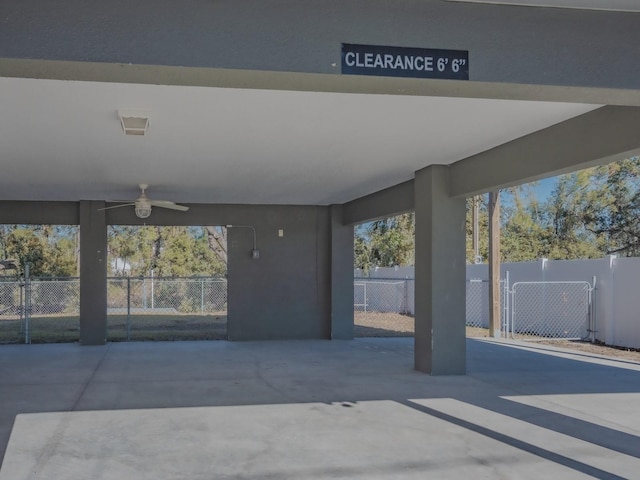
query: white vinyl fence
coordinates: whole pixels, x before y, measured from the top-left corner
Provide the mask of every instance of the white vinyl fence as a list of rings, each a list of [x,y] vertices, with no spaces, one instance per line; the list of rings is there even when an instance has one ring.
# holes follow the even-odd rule
[[[503,302],[502,328],[517,339],[532,336],[551,338],[587,338],[611,345],[640,349],[640,258],[618,258],[611,256],[593,260],[552,261],[543,259],[534,262],[508,263],[501,265],[501,278],[509,277],[501,290]],[[488,264],[467,265],[467,325],[485,328],[488,324]],[[370,273],[377,281],[392,282],[413,279],[413,267],[380,268]],[[420,293],[408,291],[408,303],[403,307],[410,315],[414,313],[413,296]],[[367,299],[368,305],[374,305],[373,300]],[[365,279],[358,279],[361,285]]]

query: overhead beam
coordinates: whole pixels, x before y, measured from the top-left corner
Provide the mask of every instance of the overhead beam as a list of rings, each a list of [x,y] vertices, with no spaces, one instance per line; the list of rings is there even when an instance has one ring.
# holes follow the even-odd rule
[[[450,194],[455,197],[466,197],[537,180],[623,159],[640,153],[640,107],[606,106],[525,136],[457,162],[451,165]]]
[[[552,102],[584,103],[598,105],[629,105],[640,106],[640,97],[637,90],[628,89],[564,86],[451,80],[385,77],[255,70],[111,63],[31,59],[0,58],[0,77],[139,84],[181,86],[323,92],[466,98],[543,101]]]
[[[342,221],[344,225],[351,225],[388,217],[414,210],[414,197],[415,199],[414,180],[408,181],[351,201],[343,205],[343,216]]]
[[[0,201],[0,224],[30,224],[75,225],[79,225],[79,204],[76,202],[56,202],[34,201]]]

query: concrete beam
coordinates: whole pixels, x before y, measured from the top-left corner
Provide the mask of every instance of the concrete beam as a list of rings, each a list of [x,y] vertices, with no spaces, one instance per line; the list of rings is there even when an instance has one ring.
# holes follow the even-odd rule
[[[79,225],[79,210],[77,202],[55,202],[33,201],[0,201],[0,224],[28,224],[75,225]]]
[[[0,77],[26,78],[77,81],[96,81],[103,82],[179,86],[258,89],[339,93],[386,94],[394,95],[541,101],[634,106],[640,106],[640,96],[637,90],[629,89],[524,84],[514,83],[403,78],[348,75],[337,75],[333,73],[303,73],[297,72],[154,65],[4,58],[0,58]]]
[[[605,106],[601,108],[541,130],[457,162],[451,165],[450,194],[457,197],[466,197],[574,171],[640,154],[640,107]]]
[[[343,215],[342,220],[345,225],[351,225],[388,217],[414,210],[414,180],[408,181],[351,201],[343,205]]]

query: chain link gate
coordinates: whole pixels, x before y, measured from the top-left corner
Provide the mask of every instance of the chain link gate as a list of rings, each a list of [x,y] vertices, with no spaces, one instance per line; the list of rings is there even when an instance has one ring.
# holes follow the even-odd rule
[[[537,282],[517,282],[513,284],[509,293],[511,298],[510,329],[512,338],[525,339],[577,339],[588,340],[595,332],[595,323],[593,299],[593,293],[595,282],[595,276],[593,285],[585,281]]]

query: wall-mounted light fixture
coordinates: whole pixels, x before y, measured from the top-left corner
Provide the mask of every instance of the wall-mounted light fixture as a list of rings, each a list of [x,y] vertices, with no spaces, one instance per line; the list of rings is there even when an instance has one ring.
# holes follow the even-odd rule
[[[257,248],[257,236],[256,231],[254,227],[249,225],[226,225],[227,228],[248,228],[252,230],[253,234],[253,248],[251,252],[251,258],[255,259],[259,259],[260,255],[260,253],[258,249]]]

